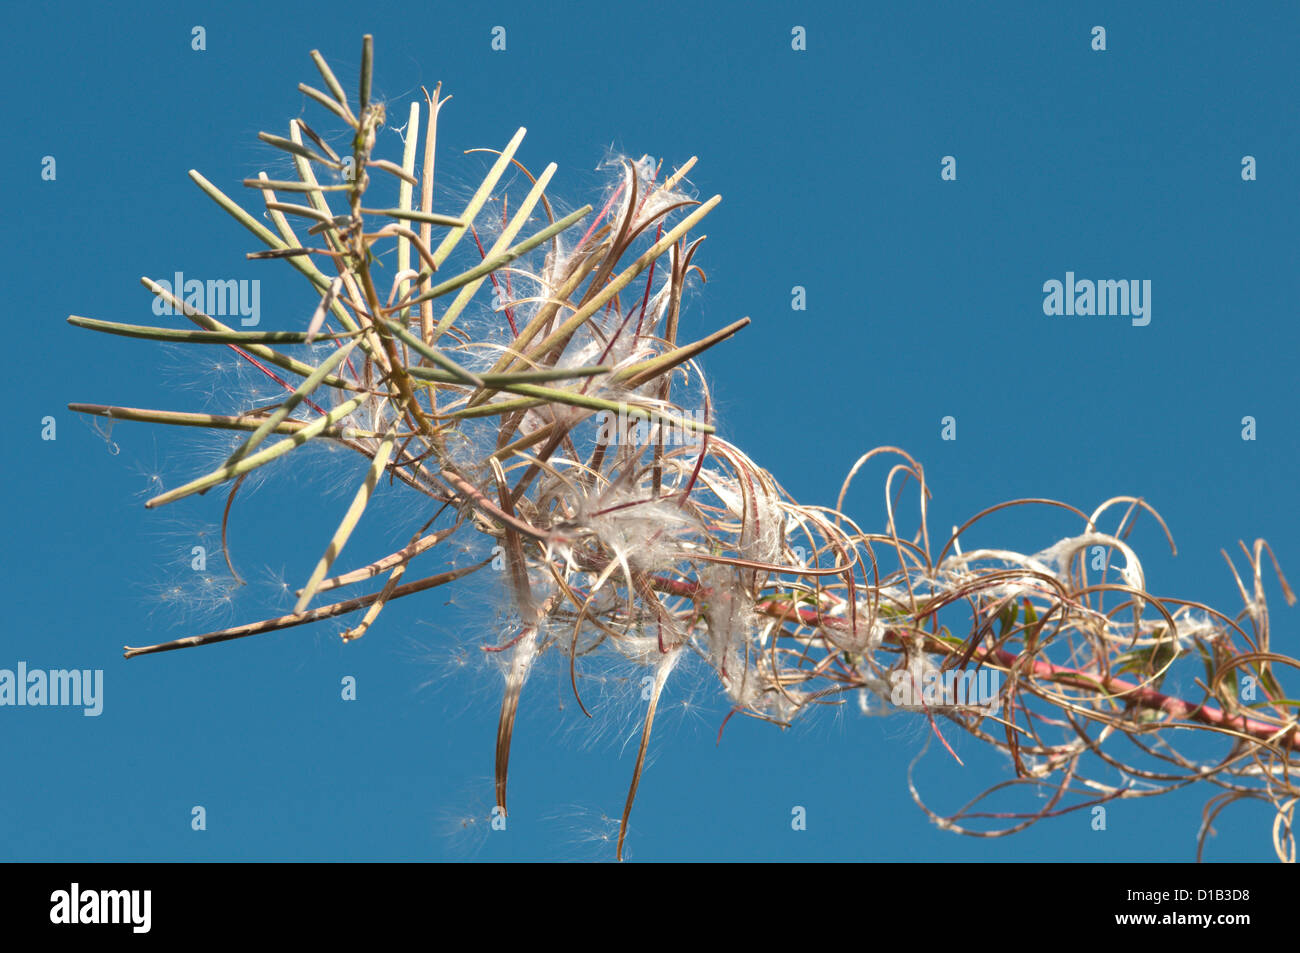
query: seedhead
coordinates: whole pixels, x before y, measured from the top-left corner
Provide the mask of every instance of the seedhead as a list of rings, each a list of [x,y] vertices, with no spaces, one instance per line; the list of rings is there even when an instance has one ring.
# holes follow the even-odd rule
[[[193,181],[263,245],[250,259],[282,259],[307,281],[299,331],[238,330],[150,277],[143,284],[196,329],[127,325],[73,316],[70,323],[90,330],[232,352],[274,384],[278,399],[217,414],[75,403],[71,408],[95,416],[238,434],[239,443],[217,468],[147,500],[154,508],[219,488],[227,491],[226,517],[241,485],[273,460],[300,469],[320,463],[300,448],[325,442],[359,453],[367,470],[288,614],[159,644],[126,648],[127,658],[251,637],[349,614],[344,640],[353,642],[378,625],[385,606],[481,573],[498,582],[516,623],[482,649],[499,657],[504,685],[496,744],[495,804],[504,812],[513,728],[530,674],[544,652],[560,653],[583,712],[583,668],[614,664],[645,675],[644,723],[617,839],[619,855],[664,687],[683,666],[707,666],[732,712],[785,726],[810,709],[854,702],[868,713],[911,711],[950,752],[943,730],[962,731],[1004,753],[1015,774],[1004,786],[1048,793],[1023,811],[940,815],[912,796],[943,827],[984,837],[1011,833],[1045,817],[1198,783],[1217,787],[1201,833],[1228,802],[1266,799],[1278,812],[1273,838],[1280,857],[1293,861],[1297,704],[1279,683],[1296,659],[1272,651],[1262,578],[1264,541],[1246,550],[1251,586],[1239,581],[1246,610],[1232,618],[1198,603],[1153,596],[1127,537],[1146,502],[1118,496],[1089,513],[1049,500],[1017,500],[982,511],[935,548],[926,522],[929,491],[921,464],[899,448],[878,448],[857,461],[834,508],[797,503],[768,471],[719,434],[700,356],[744,328],[747,317],[692,342],[679,338],[683,294],[702,277],[696,228],[721,200],[694,198],[686,177],[696,160],[672,168],[625,159],[608,199],[560,216],[546,197],[556,166],[534,173],[518,158],[523,128],[506,141],[465,207],[435,211],[434,163],[441,88],[410,106],[399,160],[374,155],[389,108],[371,96],[372,41],[365,37],[358,94],[350,98],[318,52],[311,53],[326,88],[299,87],[349,131],[340,150],[301,119],[260,138],[292,159],[296,179],[246,179],[266,213],[250,213],[196,171]],[[1048,506],[1077,516],[1079,532],[1034,554],[961,548],[961,537],[992,512],[1018,505]],[[395,552],[339,562],[384,480],[424,499]],[[850,480],[871,459],[890,460],[883,527],[863,528],[842,511]],[[1173,730],[1222,738],[1227,750],[1208,760],[1178,753]],[[1164,677],[1183,664],[1202,670],[1195,700],[1161,694]],[[908,484],[916,491],[920,518],[914,535],[898,531],[894,506]],[[458,566],[450,547],[467,535],[485,537],[487,556]]]

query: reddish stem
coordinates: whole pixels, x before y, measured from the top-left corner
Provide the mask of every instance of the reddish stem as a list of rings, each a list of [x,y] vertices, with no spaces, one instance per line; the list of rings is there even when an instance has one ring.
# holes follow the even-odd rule
[[[1198,705],[1122,679],[1098,677],[1083,671],[1036,659],[1027,665],[1033,675],[1052,679],[1075,687],[1094,690],[1099,683],[1105,691],[1140,708],[1163,711],[1179,719],[1195,721],[1211,726],[1231,729],[1249,735],[1259,741],[1274,742],[1300,751],[1300,732],[1293,730],[1277,739],[1278,726],[1243,716],[1230,716],[1218,707],[1203,704]],[[755,605],[756,611],[781,619],[796,618],[806,626],[849,629],[849,623],[842,618],[825,615],[815,610],[794,606],[782,599],[768,599]],[[650,579],[655,589],[686,598],[707,598],[710,590],[693,582],[655,576]],[[1023,664],[1018,654],[999,649],[990,653],[978,652],[973,657],[978,661],[991,657],[1007,668]],[[897,642],[898,636],[891,632],[886,634],[886,640]]]

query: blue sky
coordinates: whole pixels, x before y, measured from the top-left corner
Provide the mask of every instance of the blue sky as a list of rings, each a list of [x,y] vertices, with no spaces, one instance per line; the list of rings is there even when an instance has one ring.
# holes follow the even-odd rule
[[[508,831],[455,833],[460,819],[488,808],[499,678],[478,661],[460,665],[493,613],[490,592],[439,590],[388,609],[365,639],[344,647],[330,625],[124,662],[119,649],[281,612],[268,579],[301,585],[321,546],[284,540],[270,519],[302,520],[324,544],[360,471],[326,472],[309,494],[273,477],[241,503],[234,547],[260,585],[238,595],[225,621],[163,598],[225,502],[217,493],[146,513],[151,476],[173,486],[204,469],[194,437],[123,422],[106,437],[65,408],[72,401],[198,409],[215,388],[166,348],[71,329],[67,314],[148,324],[150,299],[136,278],[184,272],[262,278],[266,326],[294,328],[304,286],[282,266],[243,261],[252,240],[188,181],[192,166],[226,190],[280,161],[255,135],[317,112],[295,88],[318,81],[307,52],[317,47],[351,88],[364,32],[375,34],[376,88],[396,118],[424,84],[454,94],[439,123],[440,177],[465,187],[484,164],[463,149],[500,146],[524,124],[523,162],[560,165],[550,191],[576,208],[607,182],[595,169],[611,149],[679,164],[694,154],[700,195],[723,194],[698,259],[709,280],[689,298],[681,332],[691,340],[747,314],[754,324],[706,358],[724,432],[802,501],[833,504],[844,474],[864,450],[893,443],[925,464],[935,534],[1011,497],[1053,497],[1088,510],[1115,494],[1143,495],[1168,521],[1180,548],[1173,560],[1152,521],[1133,533],[1154,592],[1240,608],[1221,550],[1263,536],[1297,578],[1296,182],[1299,9],[1293,4],[1148,3],[539,5],[176,4],[75,4],[11,10],[6,38],[13,238],[4,266],[15,349],[1,534],[9,598],[0,667],[103,669],[105,711],[0,707],[0,856],[9,859],[608,859],[635,752],[632,706],[615,703],[604,728],[579,717],[554,665],[529,682],[515,738]],[[905,771],[927,735],[912,719],[821,713],[786,731],[735,718],[718,745],[719,693],[702,679],[667,695],[677,711],[658,726],[631,825],[630,859],[1191,860],[1206,790],[1113,805],[1103,833],[1079,812],[994,841],[938,831],[910,801]],[[1152,321],[1044,315],[1043,283],[1067,276],[1150,280]],[[963,768],[933,748],[917,776],[936,806],[951,810],[1008,774],[1003,761],[963,739]],[[1065,517],[1027,509],[993,518],[970,543],[1035,551],[1078,529]],[[1270,811],[1242,806],[1221,816],[1209,859],[1269,860]],[[883,526],[882,467],[863,472],[845,504],[864,526]],[[1296,654],[1295,615],[1269,581],[1277,649]],[[400,531],[366,528],[373,553]],[[357,701],[340,700],[340,678],[357,678]],[[399,492],[377,510],[407,520]],[[794,805],[807,807],[808,830],[790,830]],[[942,157],[956,158],[957,180],[940,180]],[[807,311],[791,311],[793,286],[806,288]],[[1106,27],[1106,51],[1090,49],[1093,26]],[[205,27],[207,50],[191,50],[192,26]],[[40,440],[43,417],[56,418],[57,440]],[[806,28],[807,50],[791,50],[792,27]],[[1256,418],[1257,440],[1241,440],[1242,417]],[[206,808],[207,830],[191,830],[193,806]],[[946,415],[956,417],[958,440],[940,439]],[[496,25],[506,27],[506,51],[489,48]],[[42,157],[56,157],[57,178],[42,180]],[[1243,182],[1242,157],[1250,155],[1259,175]]]

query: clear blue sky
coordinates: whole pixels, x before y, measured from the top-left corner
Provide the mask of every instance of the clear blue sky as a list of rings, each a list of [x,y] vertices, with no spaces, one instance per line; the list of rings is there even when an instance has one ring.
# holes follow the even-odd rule
[[[527,859],[612,857],[601,814],[618,817],[633,763],[634,706],[615,702],[604,728],[581,719],[554,664],[529,682],[515,738],[508,831],[447,836],[457,817],[488,808],[499,678],[480,663],[456,664],[491,620],[486,592],[440,590],[389,609],[364,640],[340,646],[335,624],[125,662],[119,650],[281,611],[265,585],[240,593],[227,615],[178,612],[161,597],[220,514],[224,494],[195,497],[156,514],[142,508],[154,472],[172,487],[205,468],[192,436],[124,422],[106,439],[65,408],[70,400],[201,409],[215,382],[188,382],[184,354],[68,328],[67,314],[146,324],[152,319],[140,274],[262,277],[263,327],[298,328],[304,285],[283,266],[243,261],[253,242],[186,178],[192,166],[227,190],[279,161],[255,136],[316,112],[295,89],[318,81],[307,52],[317,46],[351,88],[364,31],[375,34],[377,91],[399,116],[422,84],[454,94],[440,122],[440,172],[454,181],[465,148],[500,147],[520,124],[530,129],[520,157],[534,168],[559,163],[552,191],[576,207],[604,182],[594,170],[609,148],[677,163],[697,154],[696,188],[724,195],[698,259],[710,280],[689,302],[681,333],[692,338],[748,314],[753,326],[707,358],[724,432],[803,501],[830,504],[858,454],[882,443],[905,447],[926,465],[937,535],[991,504],[1022,496],[1054,497],[1088,510],[1114,494],[1144,495],[1170,523],[1181,553],[1171,560],[1152,522],[1135,532],[1152,591],[1240,608],[1220,550],[1264,535],[1297,582],[1296,180],[1300,9],[1294,3],[692,4],[344,4],[50,4],[6,11],[7,173],[14,204],[3,266],[13,349],[1,520],[7,602],[0,667],[104,669],[104,714],[90,719],[71,709],[0,708],[0,857],[27,859]],[[1003,840],[974,840],[938,831],[909,800],[905,768],[927,735],[912,719],[820,714],[787,731],[736,718],[715,746],[722,707],[707,682],[669,689],[705,709],[660,723],[632,821],[630,859],[1191,860],[1205,790],[1112,805],[1105,833],[1077,813]],[[274,478],[239,504],[232,542],[246,574],[264,583],[267,568],[300,586],[320,550],[267,528],[270,518],[295,519],[325,542],[356,470],[303,491]],[[1077,277],[1150,279],[1152,322],[1044,316],[1042,284]],[[963,740],[964,769],[933,749],[919,775],[932,802],[949,811],[1008,773],[1004,762]],[[1027,510],[990,521],[971,544],[1038,550],[1078,528],[1064,518]],[[1271,859],[1268,810],[1241,807],[1221,817],[1210,859]],[[882,468],[863,473],[846,505],[865,527],[883,526]],[[1269,582],[1277,648],[1296,653],[1296,617]],[[376,554],[398,532],[367,528],[354,546]],[[408,502],[395,492],[380,508],[405,529]],[[790,830],[792,806],[807,807],[808,830]],[[358,700],[339,699],[343,676],[358,678]],[[957,417],[958,440],[939,439],[943,416]],[[790,310],[792,286],[807,288],[807,311]],[[957,181],[940,181],[943,156],[957,158]],[[207,809],[207,831],[191,831],[192,806]],[[1107,29],[1106,52],[1089,48],[1094,25]],[[207,51],[191,51],[192,26],[205,27]],[[39,439],[44,416],[57,418],[57,440]],[[1257,158],[1258,180],[1242,181],[1244,155]],[[791,50],[793,26],[807,28],[807,50]],[[1245,415],[1257,418],[1258,439],[1240,439]],[[506,27],[507,51],[489,48],[496,25]],[[56,157],[57,179],[41,180],[45,155]]]

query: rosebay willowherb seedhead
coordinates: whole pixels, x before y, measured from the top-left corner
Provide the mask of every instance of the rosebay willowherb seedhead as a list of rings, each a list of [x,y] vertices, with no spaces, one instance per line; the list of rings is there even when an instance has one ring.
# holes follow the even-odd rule
[[[707,666],[735,712],[784,725],[809,708],[853,702],[867,713],[912,712],[951,753],[943,731],[961,730],[1005,753],[1015,777],[998,788],[1031,789],[1031,807],[989,814],[974,802],[946,817],[917,802],[940,826],[982,837],[1015,832],[1042,818],[1197,783],[1220,789],[1207,808],[1202,841],[1219,809],[1241,798],[1265,799],[1277,809],[1273,840],[1280,858],[1295,859],[1297,704],[1279,683],[1297,661],[1272,651],[1262,576],[1266,543],[1243,549],[1252,572],[1240,586],[1246,609],[1233,618],[1198,603],[1150,595],[1139,558],[1126,540],[1144,501],[1116,496],[1089,513],[1044,500],[1011,501],[978,514],[936,547],[925,520],[929,494],[921,465],[896,447],[873,450],[853,465],[835,508],[799,504],[763,468],[718,434],[698,356],[746,326],[746,318],[694,342],[678,340],[683,291],[701,276],[692,231],[721,201],[692,198],[686,178],[694,159],[673,170],[626,159],[607,199],[560,216],[545,195],[556,166],[535,175],[516,156],[525,130],[510,138],[465,206],[434,211],[434,148],[441,89],[409,107],[402,156],[387,160],[373,154],[387,108],[371,98],[372,40],[365,38],[358,95],[350,98],[319,54],[311,53],[326,88],[299,87],[344,130],[345,149],[297,118],[283,135],[260,136],[289,157],[298,176],[245,180],[266,208],[254,216],[195,171],[193,181],[265,246],[249,258],[283,259],[307,279],[300,331],[238,330],[203,310],[203,298],[146,277],[145,286],[197,330],[126,325],[72,316],[74,325],[110,333],[233,351],[279,388],[275,402],[219,414],[78,404],[73,410],[108,417],[246,434],[218,468],[147,501],[154,507],[228,484],[230,494],[268,462],[313,466],[298,449],[314,440],[351,448],[370,464],[290,614],[125,652],[128,657],[248,637],[350,614],[345,641],[363,636],[390,603],[486,570],[503,586],[518,624],[483,647],[506,660],[496,752],[496,804],[504,811],[512,730],[530,672],[543,652],[561,653],[582,710],[584,666],[610,659],[641,674],[648,704],[618,840],[619,855],[663,687],[682,666]],[[1079,532],[1034,554],[961,548],[961,536],[978,520],[1005,507],[1033,503],[1075,513]],[[337,564],[383,477],[429,499],[404,548],[344,571]],[[889,461],[883,527],[864,529],[841,510],[851,479],[874,456]],[[1179,665],[1195,669],[1200,695],[1184,699],[1161,693],[1162,680]],[[489,539],[484,559],[457,565],[447,547],[468,533]],[[920,506],[914,534],[900,533],[894,505],[910,483]],[[1183,738],[1221,740],[1215,752],[1186,755],[1173,748],[1173,727]],[[376,270],[376,259],[395,253],[395,270]]]

